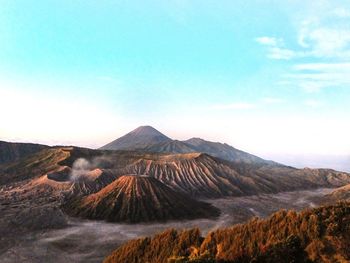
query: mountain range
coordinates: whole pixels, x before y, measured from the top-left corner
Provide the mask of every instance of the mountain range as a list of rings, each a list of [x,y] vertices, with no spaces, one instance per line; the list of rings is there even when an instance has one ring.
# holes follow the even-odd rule
[[[141,126],[136,129],[121,137],[101,147],[100,150],[136,150],[145,152],[164,153],[186,153],[197,152],[206,153],[214,157],[233,162],[258,163],[270,164],[274,162],[268,161],[253,155],[237,149],[227,144],[207,141],[200,138],[193,138],[183,141],[175,140],[171,139],[154,128],[150,126]]]
[[[174,212],[166,212],[153,220],[162,220],[184,217],[176,204],[183,200],[183,196],[187,196],[189,201],[189,207],[195,207],[195,198],[216,198],[265,194],[325,187],[337,188],[350,184],[350,174],[327,169],[298,169],[260,158],[225,144],[206,141],[198,138],[193,138],[186,141],[177,141],[169,138],[150,126],[142,126],[98,150],[75,147],[51,147],[39,145],[22,145],[7,143],[2,151],[8,151],[12,161],[0,164],[0,186],[19,185],[27,191],[34,191],[32,187],[27,188],[26,184],[34,185],[41,191],[48,191],[60,195],[64,194],[64,205],[71,208],[72,214],[83,217],[118,221],[133,222],[152,220],[147,216],[134,217],[137,215],[146,215],[147,206],[130,205],[143,203],[147,200],[156,203],[154,196],[162,196],[164,200],[174,199],[161,207],[174,207]],[[125,209],[119,214],[111,208],[116,202],[121,206],[129,205],[133,212],[125,213]],[[146,190],[142,192],[147,196],[138,196],[134,190],[142,185]],[[134,186],[124,189],[123,184],[129,184],[134,181]],[[158,208],[154,207],[149,209],[160,215]],[[130,196],[125,194],[125,189],[134,195]],[[206,217],[210,214],[197,213]],[[138,176],[148,176],[138,179],[134,179]],[[131,180],[128,174],[136,177]],[[18,153],[12,154],[16,148]],[[192,213],[188,213],[188,217],[192,217]],[[173,193],[167,196],[165,192]],[[106,212],[101,214],[101,209]],[[118,180],[124,176],[124,180]]]

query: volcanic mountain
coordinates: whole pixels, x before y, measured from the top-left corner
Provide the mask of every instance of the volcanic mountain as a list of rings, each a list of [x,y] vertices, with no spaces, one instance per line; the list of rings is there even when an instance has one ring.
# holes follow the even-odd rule
[[[115,222],[128,222],[132,223],[139,222],[162,221],[180,219],[189,219],[205,217],[211,217],[219,215],[219,210],[206,203],[197,201],[183,194],[176,192],[156,179],[151,177],[139,175],[126,175],[119,178],[98,192],[69,203],[65,206],[68,213],[73,215],[91,219],[102,219]]]
[[[173,140],[158,131],[152,127],[148,126],[142,126],[114,141],[100,148],[103,150],[137,150],[145,152],[162,153],[192,153],[197,152],[206,153],[212,156],[220,158],[232,162],[260,164],[271,164],[275,162],[262,159],[256,156],[237,149],[227,144],[207,141],[199,138],[192,138],[185,141]]]
[[[100,148],[103,150],[138,150],[160,143],[171,141],[171,139],[166,136],[152,127],[150,126],[141,126],[136,129],[121,137]]]

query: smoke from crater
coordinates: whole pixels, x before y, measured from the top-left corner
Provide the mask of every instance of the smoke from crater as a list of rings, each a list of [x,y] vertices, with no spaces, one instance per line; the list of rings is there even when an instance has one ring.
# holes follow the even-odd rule
[[[80,178],[84,176],[92,170],[92,166],[90,162],[87,160],[83,158],[77,158],[79,159],[75,160],[72,166],[71,174],[70,175],[70,179],[73,181],[79,180]]]

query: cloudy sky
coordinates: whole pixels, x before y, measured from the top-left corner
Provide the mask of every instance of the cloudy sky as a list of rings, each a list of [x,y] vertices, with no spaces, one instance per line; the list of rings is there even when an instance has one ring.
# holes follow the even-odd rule
[[[350,1],[302,1],[256,0],[218,1],[194,0],[104,1],[0,0],[0,140],[29,141],[50,144],[71,144],[92,147],[98,147],[140,125],[150,124],[173,138],[184,139],[195,136],[217,141],[224,141],[236,147],[265,157],[302,165],[320,165],[327,160],[343,158],[350,162],[350,26]]]

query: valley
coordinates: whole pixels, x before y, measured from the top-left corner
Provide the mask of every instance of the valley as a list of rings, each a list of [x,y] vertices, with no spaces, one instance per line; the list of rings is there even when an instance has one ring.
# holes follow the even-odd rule
[[[158,233],[170,228],[175,228],[180,230],[198,227],[204,235],[210,231],[216,229],[229,226],[238,223],[242,223],[255,216],[266,217],[272,213],[282,209],[294,209],[298,211],[304,208],[314,207],[316,200],[331,192],[333,189],[323,188],[312,191],[308,190],[304,191],[287,192],[276,194],[266,194],[257,196],[241,197],[235,197],[212,200],[207,200],[222,211],[218,219],[201,219],[169,222],[165,223],[129,224],[108,223],[102,221],[84,220],[68,217],[58,225],[59,229],[29,230],[20,233],[22,238],[7,237],[12,244],[1,251],[1,258],[0,262],[9,263],[21,261],[31,263],[51,260],[55,258],[54,262],[60,263],[69,262],[82,262],[95,263],[100,262],[117,247],[129,240]],[[6,226],[1,225],[1,233]],[[51,216],[57,218],[56,213]],[[14,229],[10,232],[15,234]],[[49,216],[47,219],[52,220]]]

